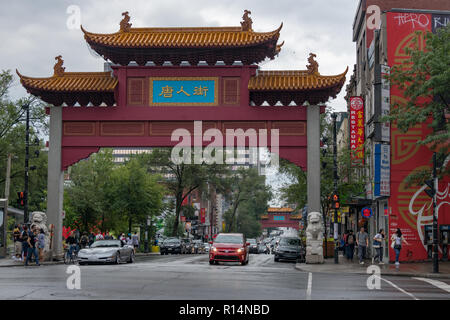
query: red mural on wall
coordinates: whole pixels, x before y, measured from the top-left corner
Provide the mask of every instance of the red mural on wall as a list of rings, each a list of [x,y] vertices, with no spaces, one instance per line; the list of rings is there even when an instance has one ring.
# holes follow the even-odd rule
[[[408,175],[415,171],[431,166],[432,151],[425,146],[417,144],[417,140],[422,139],[432,132],[427,123],[415,126],[405,133],[399,130],[395,124],[391,126],[391,194],[388,205],[393,209],[389,221],[389,238],[399,227],[409,245],[405,245],[401,251],[400,261],[410,261],[427,259],[427,250],[424,244],[424,225],[432,225],[432,201],[424,191],[426,186],[407,186],[405,180]],[[404,64],[410,57],[404,49],[418,46],[422,51],[425,47],[425,34],[432,31],[432,14],[413,14],[405,12],[387,12],[388,62],[389,66]],[[438,224],[450,224],[450,181],[447,177],[439,182],[438,203]],[[391,103],[405,103],[406,101],[401,90],[395,86],[391,86]],[[390,248],[390,259],[394,260],[395,254],[392,248]]]

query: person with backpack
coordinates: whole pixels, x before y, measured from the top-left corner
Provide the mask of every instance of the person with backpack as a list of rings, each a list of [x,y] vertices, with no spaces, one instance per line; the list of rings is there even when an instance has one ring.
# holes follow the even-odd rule
[[[353,261],[354,252],[355,244],[356,238],[355,240],[355,235],[353,234],[353,230],[349,230],[349,233],[346,239],[347,254],[346,256],[348,261]]]
[[[375,260],[378,259],[378,263],[380,264],[384,264],[382,260],[383,260],[383,248],[384,230],[382,229],[380,229],[378,233],[374,236],[373,241],[373,248],[375,249],[376,253],[373,257],[372,260],[372,264],[374,264]]]
[[[82,249],[86,248],[88,246],[89,240],[88,236],[86,232],[83,232],[83,235],[81,236],[80,243]]]
[[[27,257],[25,261],[25,266],[28,266],[28,263],[31,259],[32,255],[34,256],[36,264],[38,267],[40,265],[38,252],[36,246],[38,242],[38,236],[37,229],[34,229],[33,231],[28,234],[27,242],[28,244],[28,250]]]
[[[394,249],[396,256],[395,261],[395,265],[398,266],[399,266],[399,258],[400,252],[402,248],[402,244],[409,245],[409,244],[404,238],[400,229],[398,227],[397,230],[392,236],[391,239],[392,242],[390,247]]]

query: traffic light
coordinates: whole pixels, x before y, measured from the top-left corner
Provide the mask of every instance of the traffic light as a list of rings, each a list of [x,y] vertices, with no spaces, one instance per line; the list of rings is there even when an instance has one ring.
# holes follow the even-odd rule
[[[333,194],[332,197],[332,209],[339,209],[340,207],[340,203],[339,196],[337,194]]]
[[[434,196],[436,192],[434,186],[434,180],[430,179],[432,180],[426,180],[425,183],[430,189],[426,189],[424,190],[427,195],[431,198],[434,198]]]
[[[18,191],[20,192],[17,192],[18,197],[17,204],[20,206],[24,206],[24,192],[22,191]]]

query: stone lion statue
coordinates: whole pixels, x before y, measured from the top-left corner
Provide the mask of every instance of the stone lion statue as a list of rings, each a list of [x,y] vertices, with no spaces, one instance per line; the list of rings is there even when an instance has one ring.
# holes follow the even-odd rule
[[[309,212],[308,215],[308,225],[306,229],[307,242],[306,245],[306,263],[323,263],[323,236],[324,228],[321,213],[317,212]]]
[[[308,225],[306,231],[307,239],[316,240],[323,240],[323,233],[324,229],[322,221],[322,215],[318,212],[312,212],[308,214]]]
[[[45,241],[44,256],[46,259],[49,252],[50,242],[50,236],[49,231],[47,225],[47,218],[46,213],[38,211],[35,211],[31,213],[31,224],[30,228],[33,229],[33,228],[37,228],[38,232],[39,233],[41,229],[44,230],[45,236]]]

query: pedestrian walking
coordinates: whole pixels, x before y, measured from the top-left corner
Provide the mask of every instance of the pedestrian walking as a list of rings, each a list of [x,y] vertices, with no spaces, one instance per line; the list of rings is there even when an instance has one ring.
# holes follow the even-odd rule
[[[346,248],[347,260],[352,261],[353,261],[354,251],[356,239],[354,233],[353,235],[353,230],[349,230],[348,237],[347,235],[346,242]]]
[[[83,232],[83,233],[80,240],[80,245],[82,249],[86,248],[87,247],[89,242],[89,238],[86,232]]]
[[[95,235],[92,231],[89,236],[89,243],[88,243],[90,247],[95,241]]]
[[[391,239],[392,243],[391,244],[391,248],[393,248],[395,252],[396,257],[395,260],[395,265],[398,266],[399,264],[399,258],[403,243],[406,245],[410,245],[409,244],[404,238],[400,229],[398,227],[397,230],[392,236]]]
[[[30,261],[32,256],[34,256],[36,264],[38,267],[40,265],[38,251],[36,247],[38,242],[38,236],[37,229],[35,229],[31,232],[29,232],[27,240],[28,246],[28,251],[27,256],[25,262],[25,266],[28,266],[28,262]]]
[[[45,233],[43,229],[40,229],[39,234],[38,232],[37,240],[39,256],[39,261],[43,261],[44,260],[44,256],[45,244]]]
[[[99,232],[96,236],[95,240],[97,241],[98,240],[104,240],[104,239],[103,235]]]
[[[22,259],[25,263],[28,252],[28,241],[29,233],[28,228],[25,224],[23,227],[23,230],[21,234],[22,248]]]
[[[373,241],[373,247],[375,250],[375,254],[372,259],[372,264],[374,264],[375,260],[377,260],[379,264],[384,264],[383,261],[383,248],[384,234],[384,230],[382,229],[380,229],[378,233],[374,236]]]
[[[136,251],[139,246],[139,235],[138,237],[137,232],[134,232],[134,235],[132,237],[132,244],[134,248],[135,253]]]
[[[20,225],[15,225],[15,227],[13,231],[14,244],[15,252],[15,258],[16,260],[20,260],[22,255],[22,243],[21,236]]]
[[[357,233],[356,238],[356,243],[358,247],[359,262],[360,264],[364,264],[364,258],[365,258],[368,245],[368,235],[365,231],[364,227],[361,227],[360,231]]]

